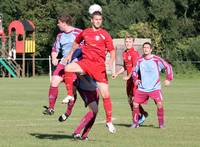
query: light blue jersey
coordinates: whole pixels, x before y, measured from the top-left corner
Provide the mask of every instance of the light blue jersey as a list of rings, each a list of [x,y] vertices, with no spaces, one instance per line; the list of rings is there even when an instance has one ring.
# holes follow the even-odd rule
[[[52,52],[60,53],[61,51],[62,55],[62,58],[65,58],[69,53],[72,47],[74,41],[77,35],[80,34],[80,33],[82,30],[76,28],[70,32],[62,32],[57,35],[56,40],[54,43],[52,50]]]
[[[155,90],[159,90],[161,89],[160,72],[163,69],[165,69],[166,73],[166,79],[168,80],[172,80],[173,78],[173,74],[171,65],[169,64],[161,58],[157,56],[153,55],[152,54],[152,58],[148,59],[143,58],[145,57],[140,57],[137,62],[137,64],[134,70],[132,75],[134,80],[137,80],[138,77],[141,81],[138,86],[138,90],[145,92],[150,92]]]

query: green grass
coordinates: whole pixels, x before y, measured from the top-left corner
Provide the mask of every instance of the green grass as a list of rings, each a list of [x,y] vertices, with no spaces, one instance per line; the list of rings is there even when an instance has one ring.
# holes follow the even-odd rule
[[[56,106],[56,113],[52,116],[46,116],[42,115],[42,106],[47,104],[47,95],[49,83],[49,78],[44,76],[42,77],[19,79],[0,79],[0,147],[51,147],[55,146],[60,147],[62,146],[69,147],[130,147],[196,147],[200,145],[200,92],[200,76],[192,76],[189,78],[176,77],[169,88],[163,88],[165,111],[166,129],[158,129],[157,124],[156,107],[151,99],[148,104],[143,107],[149,112],[149,116],[143,126],[137,129],[131,129],[127,127],[131,122],[131,114],[125,93],[124,84],[120,77],[115,80],[110,80],[110,88],[113,105],[113,117],[115,118],[114,123],[117,129],[117,134],[110,134],[105,127],[105,117],[104,110],[102,106],[102,100],[100,99],[99,113],[96,122],[89,135],[90,141],[83,142],[79,141],[75,141],[71,139],[71,134],[80,120],[87,110],[84,107],[82,100],[79,98],[69,119],[64,124],[57,121],[58,116],[64,112],[66,108],[59,103],[65,95],[65,89],[63,85],[60,86],[60,94]]]

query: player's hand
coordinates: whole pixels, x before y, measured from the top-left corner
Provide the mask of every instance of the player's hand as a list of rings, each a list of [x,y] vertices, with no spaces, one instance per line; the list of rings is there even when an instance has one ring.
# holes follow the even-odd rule
[[[127,81],[128,80],[131,78],[129,76],[125,76],[124,78],[123,76],[123,80]]]
[[[52,63],[55,67],[58,63],[58,59],[56,58],[54,59],[52,59]]]
[[[115,73],[112,74],[112,79],[115,79],[118,75]]]
[[[141,82],[141,80],[136,80],[134,84],[136,85],[134,86],[138,86]]]
[[[72,54],[69,54],[64,60],[65,64],[66,63],[70,62],[72,58]]]
[[[164,86],[168,87],[169,85],[170,87],[170,81],[169,80],[165,80],[164,82]]]

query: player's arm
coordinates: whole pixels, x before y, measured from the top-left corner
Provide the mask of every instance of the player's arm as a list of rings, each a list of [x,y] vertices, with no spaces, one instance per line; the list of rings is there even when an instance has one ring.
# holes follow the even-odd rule
[[[123,77],[123,80],[129,80],[131,78],[132,74],[132,72],[130,72],[127,76]]]
[[[105,46],[110,54],[110,58],[107,62],[107,63],[110,67],[111,69],[114,62],[116,57],[116,53],[113,43],[111,36],[106,32],[105,35]]]
[[[160,68],[161,69],[165,69],[166,74],[166,78],[164,82],[165,87],[166,86],[169,86],[170,85],[170,81],[173,79],[173,75],[172,66],[164,60],[163,60],[161,57],[158,63],[158,64]]]
[[[110,58],[107,63],[110,67],[111,69],[115,60],[116,53],[115,50],[112,50],[108,53],[110,53]]]
[[[112,74],[112,78],[115,79],[117,76],[125,71],[124,67],[123,66],[120,70],[115,73]]]
[[[52,59],[52,63],[55,67],[58,63],[58,61],[57,57],[61,47],[60,46],[60,42],[61,34],[58,34],[56,38],[56,41],[55,41],[53,46],[52,49],[51,55]]]
[[[134,69],[133,67],[132,76],[133,80],[135,85],[136,86],[142,81],[138,79],[139,75],[139,69],[140,71],[139,67],[139,63],[138,61],[136,65]]]

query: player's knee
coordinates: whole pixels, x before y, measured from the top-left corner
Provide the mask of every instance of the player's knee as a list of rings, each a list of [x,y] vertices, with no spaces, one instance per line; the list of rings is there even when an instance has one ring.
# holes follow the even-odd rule
[[[134,108],[139,108],[139,104],[135,102],[133,102]]]
[[[163,108],[163,103],[162,102],[158,102],[157,105],[157,107],[158,109]]]
[[[52,79],[50,85],[53,87],[58,87],[60,82],[61,81],[55,80],[57,79]]]

